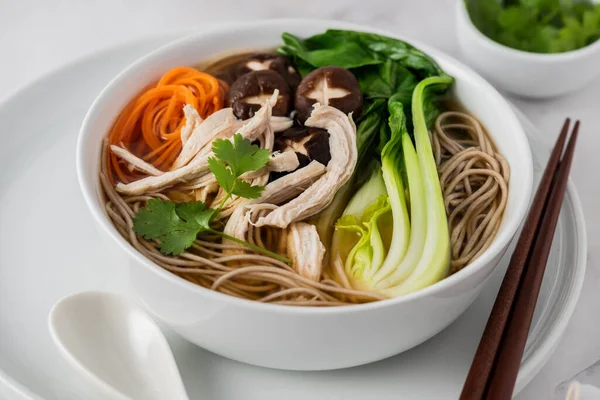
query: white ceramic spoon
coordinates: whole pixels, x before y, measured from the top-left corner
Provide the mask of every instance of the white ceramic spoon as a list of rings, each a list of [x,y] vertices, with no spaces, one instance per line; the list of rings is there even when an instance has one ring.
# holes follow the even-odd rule
[[[49,327],[52,338],[64,357],[79,371],[103,398],[117,400],[189,400],[187,395],[171,350],[159,327],[141,307],[115,294],[96,292],[85,292],[65,297],[54,305],[49,315]]]

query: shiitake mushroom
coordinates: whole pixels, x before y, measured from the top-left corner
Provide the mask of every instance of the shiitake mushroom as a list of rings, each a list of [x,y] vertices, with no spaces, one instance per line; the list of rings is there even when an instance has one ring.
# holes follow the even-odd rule
[[[331,159],[329,140],[329,133],[324,129],[311,127],[295,126],[278,134],[275,138],[274,146],[273,150],[281,152],[290,151],[294,151],[299,161],[299,169],[304,167],[314,160],[327,165]],[[271,172],[269,181],[273,181],[291,172]]]
[[[297,112],[297,118],[300,123],[304,123],[308,118],[312,112],[314,103],[332,106],[347,114],[351,112],[356,119],[362,109],[362,95],[358,81],[352,73],[348,70],[340,67],[332,66],[317,68],[303,78],[298,87],[295,96],[294,105]]]
[[[252,55],[238,63],[232,72],[232,76],[236,79],[252,71],[270,70],[279,74],[288,84],[292,90],[295,90],[301,80],[300,76],[288,58],[281,55],[269,53],[260,53]]]
[[[272,95],[276,89],[280,91],[277,102],[272,111],[272,115],[277,116],[284,116],[288,115],[291,105],[291,98],[290,87],[278,73],[270,70],[261,70],[247,73],[236,80],[231,86],[227,95],[227,105],[232,107],[234,114],[239,118],[244,120],[252,117]]]
[[[325,129],[310,127],[300,127],[296,126],[288,129],[277,135],[274,145],[274,150],[285,151],[293,150],[297,153],[308,157],[309,161],[316,160],[324,165],[328,164],[331,158],[329,143],[329,134]]]
[[[301,168],[306,165],[311,161],[316,160],[324,165],[328,164],[331,158],[329,143],[329,134],[325,129],[310,127],[301,127],[295,126],[277,135],[275,139],[274,148],[275,151],[295,151],[299,158]]]

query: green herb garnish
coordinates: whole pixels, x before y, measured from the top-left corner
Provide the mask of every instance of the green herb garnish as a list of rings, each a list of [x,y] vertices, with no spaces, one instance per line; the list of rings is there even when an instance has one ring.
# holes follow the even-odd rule
[[[471,19],[476,27],[489,38],[509,47],[525,51],[539,53],[557,53],[570,51],[582,48],[594,42],[600,38],[600,5],[594,4],[588,0],[505,0],[501,2],[494,0],[465,0]]]
[[[218,139],[213,142],[213,152],[215,156],[209,159],[209,166],[217,181],[227,194],[216,209],[212,209],[202,202],[175,203],[171,201],[159,199],[153,199],[147,202],[146,207],[138,211],[133,220],[134,224],[133,228],[136,234],[149,240],[158,240],[160,244],[160,251],[164,254],[178,255],[182,253],[192,245],[199,234],[204,233],[214,234],[233,241],[281,261],[289,263],[289,259],[250,243],[231,236],[212,228],[211,225],[227,201],[234,195],[252,199],[260,197],[264,187],[252,185],[240,178],[244,173],[258,170],[266,166],[270,155],[270,151],[253,144],[239,134],[235,134],[232,142],[226,139]]]
[[[213,153],[216,155],[208,160],[210,169],[214,175],[219,184],[227,193],[223,203],[233,194],[239,196],[251,199],[259,198],[264,188],[260,186],[252,186],[243,180],[238,178],[246,172],[255,171],[264,167],[268,162],[270,154],[269,150],[260,148],[256,145],[251,144],[249,140],[243,139],[240,134],[235,134],[233,144],[231,141],[224,139],[215,140],[213,144]]]
[[[208,208],[203,202],[183,203],[176,203],[159,199],[153,199],[148,201],[145,208],[139,210],[133,219],[134,223],[133,229],[138,235],[148,239],[158,239],[160,243],[160,251],[165,254],[179,255],[191,246],[199,233],[211,231],[210,222],[215,214],[215,210]]]

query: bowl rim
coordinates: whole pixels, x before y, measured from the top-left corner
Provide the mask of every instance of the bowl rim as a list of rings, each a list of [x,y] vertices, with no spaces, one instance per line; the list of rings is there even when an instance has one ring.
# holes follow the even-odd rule
[[[86,204],[96,222],[101,226],[103,231],[131,258],[162,278],[193,292],[231,305],[263,312],[304,315],[353,313],[390,307],[434,295],[455,285],[489,266],[492,260],[506,248],[524,219],[525,213],[530,203],[533,181],[533,164],[531,150],[523,127],[506,99],[486,80],[470,68],[446,53],[420,42],[395,33],[358,24],[332,20],[283,18],[242,22],[230,25],[217,26],[190,34],[159,47],[133,62],[114,77],[101,91],[88,110],[80,128],[76,149],[76,167],[78,182]],[[511,116],[520,128],[516,133],[524,147],[523,167],[519,175],[525,186],[526,193],[523,202],[515,204],[514,216],[507,225],[502,235],[495,238],[491,245],[480,257],[467,267],[423,289],[398,297],[367,303],[336,307],[283,306],[238,298],[206,288],[188,281],[166,270],[145,257],[123,238],[111,222],[100,202],[97,194],[100,189],[99,179],[95,179],[91,182],[85,178],[86,161],[83,155],[86,144],[93,135],[94,131],[92,121],[96,113],[106,101],[106,97],[124,80],[128,80],[137,69],[165,53],[171,52],[174,47],[180,47],[221,34],[229,34],[236,31],[256,30],[266,25],[280,27],[283,33],[287,27],[303,27],[312,26],[318,29],[351,29],[385,35],[405,41],[427,53],[435,59],[441,59],[456,66],[474,79],[496,98],[504,109],[503,112]]]
[[[536,53],[513,48],[500,43],[490,38],[481,32],[474,24],[467,9],[465,0],[457,0],[457,24],[464,26],[471,34],[476,41],[481,45],[492,51],[501,52],[508,56],[520,59],[526,61],[551,62],[557,62],[574,61],[580,58],[588,56],[600,50],[600,39],[588,45],[578,49],[557,53]]]

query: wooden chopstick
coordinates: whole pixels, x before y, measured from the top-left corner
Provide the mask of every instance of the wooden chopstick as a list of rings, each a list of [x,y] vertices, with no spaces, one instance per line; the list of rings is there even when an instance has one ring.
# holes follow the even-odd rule
[[[542,215],[544,206],[549,193],[553,177],[558,166],[568,131],[570,120],[566,119],[560,135],[550,157],[525,223],[520,237],[508,267],[491,313],[462,391],[461,400],[474,399],[480,399],[484,396],[495,359],[512,305],[512,300],[516,294],[529,251]]]
[[[579,127],[577,122],[562,161],[560,160],[571,122],[567,118],[548,162],[502,284],[462,391],[460,400],[499,399],[510,399],[512,394],[539,290],[565,190]]]
[[[517,294],[510,319],[503,338],[488,390],[487,399],[511,399],[522,357],[545,270],[551,246],[567,184],[579,128],[579,121],[577,121],[564,155],[559,165],[540,227],[528,261],[529,267],[525,272],[521,288]]]

